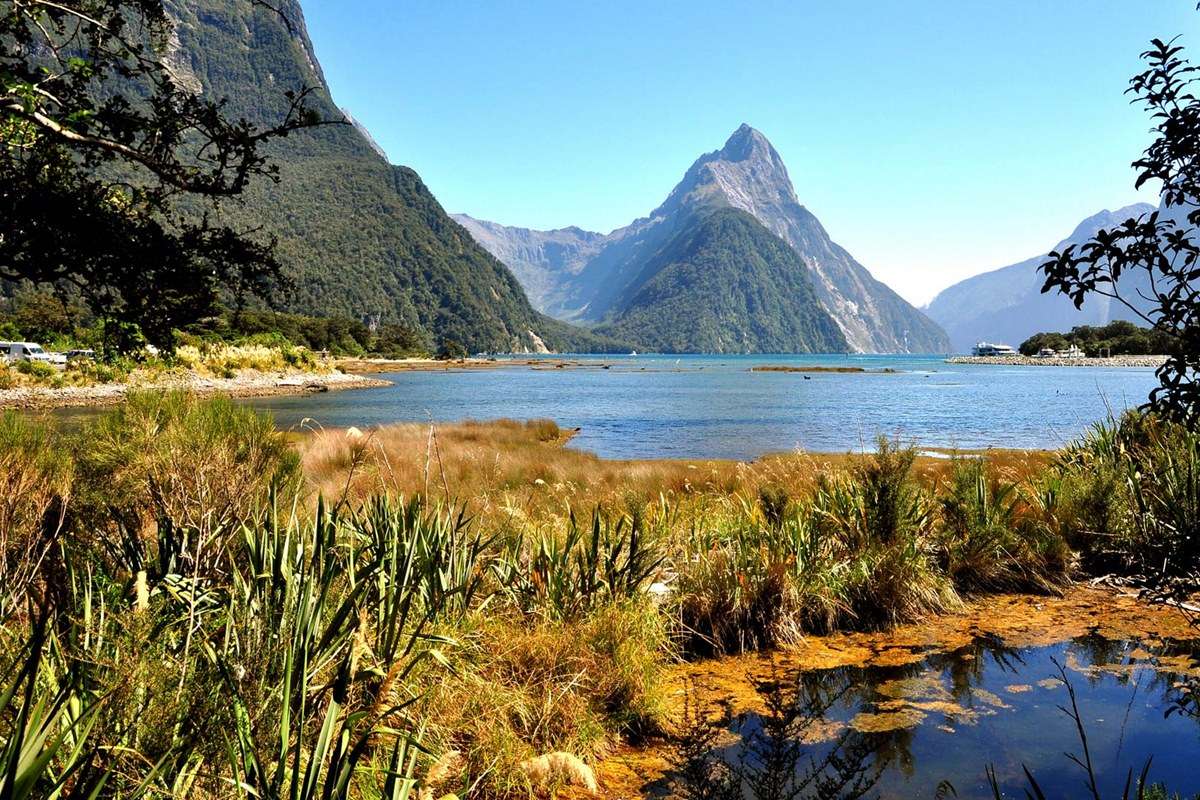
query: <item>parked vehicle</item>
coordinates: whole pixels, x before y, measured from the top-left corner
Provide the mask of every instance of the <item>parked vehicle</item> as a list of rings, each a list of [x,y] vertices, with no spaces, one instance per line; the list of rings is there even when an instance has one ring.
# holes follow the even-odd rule
[[[0,342],[0,353],[8,362],[29,361],[38,361],[57,366],[65,366],[67,360],[64,354],[47,352],[40,344],[31,342]]]
[[[94,350],[90,349],[73,349],[65,352],[64,355],[67,361],[90,360],[95,360],[96,354]]]

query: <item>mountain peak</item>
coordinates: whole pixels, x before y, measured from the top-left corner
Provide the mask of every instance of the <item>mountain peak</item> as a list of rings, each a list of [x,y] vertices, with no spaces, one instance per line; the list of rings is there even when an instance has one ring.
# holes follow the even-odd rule
[[[1155,210],[1155,207],[1147,203],[1137,203],[1112,211],[1105,209],[1083,220],[1075,229],[1066,242],[1080,242],[1094,236],[1099,230],[1119,225],[1131,217],[1137,217]]]
[[[768,139],[759,131],[744,122],[728,139],[723,148],[717,153],[718,159],[736,162],[765,157],[774,161],[782,161]]]

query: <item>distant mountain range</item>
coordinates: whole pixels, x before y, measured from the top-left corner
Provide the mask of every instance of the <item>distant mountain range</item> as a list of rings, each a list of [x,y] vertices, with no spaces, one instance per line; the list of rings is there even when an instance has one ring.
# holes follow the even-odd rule
[[[1104,296],[1090,296],[1078,311],[1068,297],[1057,293],[1041,294],[1044,277],[1037,269],[1047,258],[1042,254],[1021,262],[984,273],[957,283],[940,292],[926,307],[925,312],[945,329],[956,352],[967,352],[979,340],[1018,345],[1034,333],[1046,331],[1067,331],[1078,325],[1102,325],[1117,319],[1130,319],[1135,316],[1128,308]],[[1101,229],[1115,227],[1126,220],[1156,210],[1151,204],[1139,203],[1112,211],[1105,210],[1082,221],[1069,236],[1046,252],[1057,251],[1068,245],[1084,243]],[[1133,297],[1135,287],[1130,283],[1139,277],[1132,275],[1122,281],[1123,293]]]
[[[721,149],[698,158],[664,202],[648,216],[606,235],[573,227],[549,231],[509,227],[458,214],[454,217],[488,250],[512,269],[536,307],[559,319],[595,325],[598,333],[608,332],[671,351],[770,352],[836,348],[867,352],[946,352],[950,341],[936,324],[878,280],[830,238],[815,216],[799,203],[783,161],[766,137],[748,125],[740,126]],[[708,224],[709,216],[727,209],[741,210],[744,215],[723,215],[717,224]],[[781,241],[791,253],[768,247],[762,233]],[[841,337],[830,337],[820,311],[831,318]],[[729,242],[713,241],[713,234],[733,237]],[[703,333],[691,321],[706,319]],[[729,300],[714,309],[718,296]]]
[[[743,124],[720,149],[698,158],[664,202],[649,215],[606,235],[571,227],[548,232],[508,227],[463,216],[449,217],[413,170],[392,164],[358,123],[301,131],[270,145],[268,154],[280,169],[280,183],[260,182],[222,210],[224,219],[278,238],[278,253],[296,287],[285,308],[310,314],[381,315],[382,321],[408,324],[423,333],[433,347],[456,340],[472,351],[610,351],[634,348],[679,351],[744,352],[796,351],[939,352],[966,350],[979,338],[1016,344],[1033,333],[1130,317],[1127,311],[1094,297],[1078,312],[1065,297],[1040,294],[1039,257],[963,281],[940,293],[922,314],[877,280],[827,234],[816,217],[799,202],[781,157],[761,133]],[[278,11],[250,0],[172,0],[168,6],[177,26],[169,59],[181,86],[227,102],[226,113],[261,125],[277,121],[285,108],[284,89],[316,86],[315,109],[328,119],[341,119],[309,40],[298,0],[279,0]],[[1089,217],[1062,244],[1083,241],[1098,229],[1153,209],[1146,204]]]

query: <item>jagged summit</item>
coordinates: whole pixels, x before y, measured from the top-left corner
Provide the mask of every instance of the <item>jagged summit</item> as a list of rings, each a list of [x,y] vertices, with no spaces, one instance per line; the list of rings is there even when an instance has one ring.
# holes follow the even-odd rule
[[[1154,206],[1147,203],[1137,203],[1111,211],[1105,209],[1083,220],[1075,229],[1067,240],[1060,244],[1071,243],[1089,238],[1099,230],[1116,226],[1130,218],[1134,218],[1157,210]]]
[[[782,168],[783,162],[779,155],[764,134],[744,122],[728,139],[722,149],[717,152],[721,159],[729,161],[768,160]]]

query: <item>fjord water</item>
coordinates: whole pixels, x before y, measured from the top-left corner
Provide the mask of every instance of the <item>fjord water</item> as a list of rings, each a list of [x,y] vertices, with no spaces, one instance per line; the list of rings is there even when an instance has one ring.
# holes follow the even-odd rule
[[[1188,798],[1200,791],[1200,773],[1193,760],[1200,737],[1200,721],[1183,713],[1164,716],[1180,697],[1177,685],[1181,673],[1196,674],[1195,647],[1182,643],[1115,641],[1092,635],[1051,646],[1010,648],[995,640],[980,640],[960,650],[933,655],[908,666],[816,670],[781,679],[785,707],[799,710],[801,741],[809,742],[796,769],[800,775],[836,751],[842,762],[822,773],[835,784],[865,777],[875,782],[867,795],[887,800],[936,797],[940,783],[948,780],[961,800],[992,798],[984,770],[993,767],[1004,797],[1025,797],[1027,767],[1049,798],[1086,797],[1085,772],[1064,754],[1083,756],[1074,720],[1063,711],[1071,705],[1057,666],[1061,663],[1075,691],[1102,797],[1120,797],[1131,767],[1135,782],[1147,759],[1154,756],[1148,782],[1160,783]],[[740,738],[723,752],[727,761],[761,767],[763,720],[753,713],[737,718],[730,729]]]
[[[778,451],[840,452],[870,448],[878,434],[897,435],[926,447],[1054,448],[1062,446],[1098,419],[1144,402],[1155,381],[1152,369],[1097,367],[1019,367],[947,364],[941,356],[657,356],[579,357],[588,366],[557,368],[548,360],[533,369],[524,365],[482,370],[416,371],[380,375],[395,383],[387,388],[334,392],[315,396],[263,398],[249,403],[272,411],[282,428],[314,423],[327,427],[366,426],[398,422],[549,418],[564,427],[581,429],[570,445],[609,458],[751,458]],[[751,371],[754,366],[863,368],[866,373]]]

